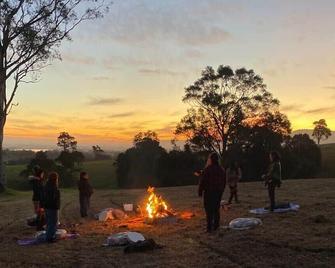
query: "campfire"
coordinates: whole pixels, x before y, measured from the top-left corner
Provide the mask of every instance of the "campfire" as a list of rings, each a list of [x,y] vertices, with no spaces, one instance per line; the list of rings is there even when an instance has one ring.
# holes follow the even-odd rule
[[[175,218],[174,212],[173,214],[171,210],[172,209],[169,209],[167,204],[162,197],[162,196],[156,194],[155,192],[155,188],[149,186],[147,190],[149,196],[147,200],[145,205],[147,217],[147,221],[151,222],[155,222],[160,221],[163,219]]]

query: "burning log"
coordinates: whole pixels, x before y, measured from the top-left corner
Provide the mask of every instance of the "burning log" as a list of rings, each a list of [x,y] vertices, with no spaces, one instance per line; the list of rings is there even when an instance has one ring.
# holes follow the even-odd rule
[[[163,196],[157,195],[155,193],[155,188],[149,186],[147,190],[149,194],[145,207],[146,207],[146,213],[147,213],[146,217],[145,222],[150,224],[163,223],[173,223],[177,221],[177,218],[175,214],[169,209],[167,204],[162,197]]]

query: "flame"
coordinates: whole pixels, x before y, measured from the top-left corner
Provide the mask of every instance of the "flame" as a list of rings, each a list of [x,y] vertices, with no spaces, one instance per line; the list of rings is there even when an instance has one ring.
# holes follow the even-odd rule
[[[154,190],[156,188],[148,186],[147,193],[148,191],[149,195],[146,205],[146,210],[149,218],[153,219],[154,218],[164,217],[167,216],[168,207],[166,203],[161,196],[155,194]]]

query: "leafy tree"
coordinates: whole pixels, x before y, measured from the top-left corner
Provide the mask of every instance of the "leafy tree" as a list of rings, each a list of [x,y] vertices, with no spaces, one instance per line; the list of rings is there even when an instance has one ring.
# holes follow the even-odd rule
[[[289,178],[308,178],[315,177],[321,169],[321,161],[322,157],[320,147],[306,134],[300,134],[294,136],[286,142],[283,151],[283,166],[286,170],[285,172]]]
[[[164,153],[158,158],[155,173],[159,183],[159,186],[167,187],[172,186],[193,185],[198,183],[199,178],[194,175],[194,172],[203,169],[204,165],[204,161],[199,153],[195,153],[191,151],[189,146],[185,144],[184,150],[179,150],[175,149]]]
[[[155,173],[158,158],[164,153],[165,153],[165,149],[160,146],[159,141],[157,134],[151,131],[146,132],[137,134],[134,138],[134,146],[130,148],[123,153],[119,154],[116,161],[116,170],[119,187],[128,188],[146,187],[150,185],[157,185],[158,182]]]
[[[107,11],[108,5],[104,5],[104,0],[40,0],[36,1],[28,0],[1,0],[0,3],[0,164],[0,185],[2,189],[5,185],[5,180],[2,155],[4,128],[8,115],[12,107],[16,105],[13,100],[21,82],[36,81],[36,77],[39,71],[50,63],[53,59],[60,58],[59,48],[63,40],[70,40],[70,34],[81,22],[102,17],[103,13]]]
[[[239,162],[243,169],[243,179],[259,179],[267,167],[269,156],[269,152],[275,150],[281,152],[282,150],[282,144],[286,142],[290,138],[289,134],[291,133],[291,124],[285,115],[279,112],[270,113],[266,112],[242,127],[239,127],[235,133],[231,143],[228,148],[224,165],[228,165],[232,162]]]
[[[323,139],[327,139],[332,135],[331,131],[327,126],[326,120],[325,119],[321,119],[319,120],[314,122],[314,128],[312,136],[316,139],[318,144],[320,144],[320,141]]]
[[[215,151],[223,156],[234,138],[234,134],[238,128],[255,118],[268,111],[274,110],[279,104],[278,100],[274,98],[270,92],[268,92],[262,78],[253,71],[242,68],[234,70],[230,67],[220,65],[216,71],[211,67],[207,67],[202,73],[200,78],[191,85],[185,88],[185,94],[183,100],[191,105],[191,108],[186,115],[177,126],[175,133],[186,137],[188,143],[192,145],[193,149],[203,151]]]
[[[96,146],[92,146],[92,150],[94,155],[94,158],[97,160],[109,159],[110,157],[110,156],[106,154],[104,150],[98,145],[94,145]]]
[[[30,162],[27,166],[26,169],[21,172],[20,175],[26,178],[27,177],[33,174],[33,169],[35,166],[39,166],[40,167],[47,173],[51,171],[57,170],[57,167],[55,161],[49,158],[48,159],[47,153],[43,151],[40,151],[36,153],[35,156]]]
[[[75,138],[76,137],[71,136],[68,132],[61,132],[58,138],[57,139],[57,147],[58,145],[61,149],[62,147],[63,152],[69,152],[71,148],[72,151],[76,151],[77,147],[77,142]]]

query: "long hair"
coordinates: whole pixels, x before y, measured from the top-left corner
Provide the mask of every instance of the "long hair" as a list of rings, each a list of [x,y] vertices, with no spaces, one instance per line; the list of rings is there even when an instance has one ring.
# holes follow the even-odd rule
[[[88,179],[87,178],[88,173],[84,171],[80,172],[80,180]]]
[[[281,158],[280,159],[280,155],[277,151],[274,151],[270,152],[270,153],[272,160],[272,162],[280,162]]]
[[[213,152],[214,153],[211,153],[209,157],[211,161],[211,164],[214,165],[219,165],[219,158],[217,153]]]
[[[51,172],[49,175],[47,183],[47,187],[50,189],[58,189],[59,181],[59,176],[57,172]]]
[[[39,166],[37,165],[33,167],[33,171],[35,176],[39,178],[42,178],[44,173],[43,169]]]

